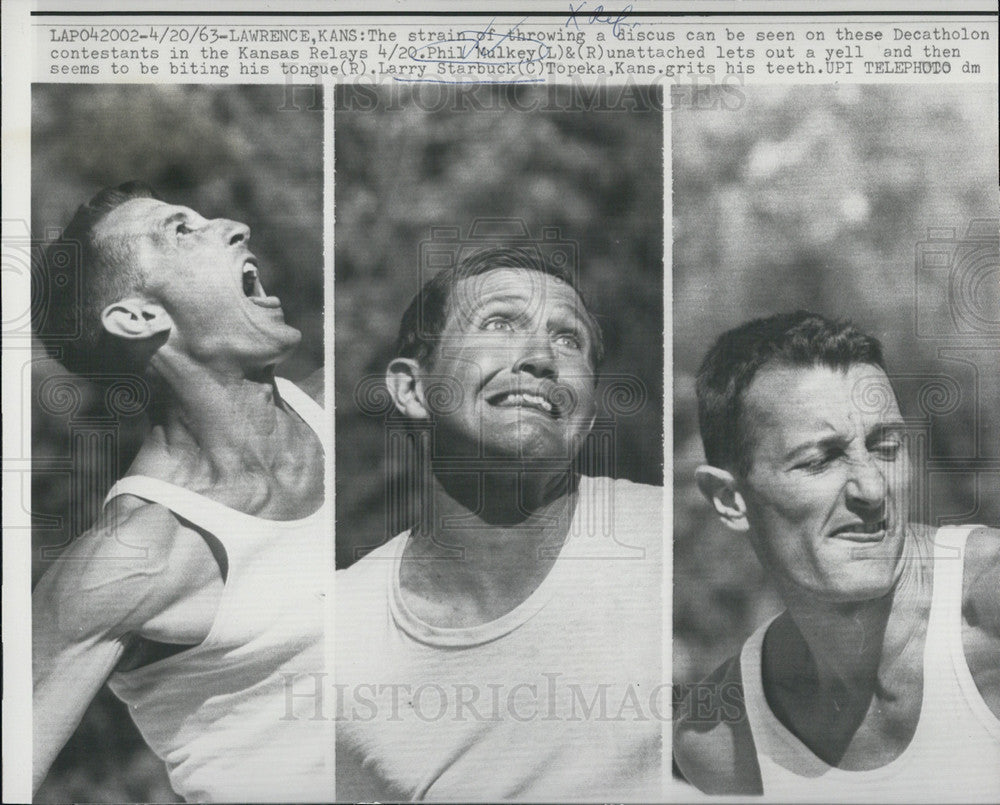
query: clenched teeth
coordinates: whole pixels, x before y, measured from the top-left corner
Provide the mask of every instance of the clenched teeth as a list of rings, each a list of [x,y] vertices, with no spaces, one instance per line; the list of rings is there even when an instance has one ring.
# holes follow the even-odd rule
[[[540,396],[528,393],[508,393],[498,400],[495,405],[503,407],[511,407],[530,406],[539,408],[543,410],[547,413],[552,413],[553,407],[549,401]]]

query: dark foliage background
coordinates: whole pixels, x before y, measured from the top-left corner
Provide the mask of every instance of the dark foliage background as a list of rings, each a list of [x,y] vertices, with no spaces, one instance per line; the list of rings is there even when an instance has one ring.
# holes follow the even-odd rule
[[[662,484],[663,334],[663,127],[659,93],[651,91],[625,102],[615,90],[581,95],[571,87],[497,86],[453,87],[400,85],[388,88],[338,91],[335,116],[336,492],[338,567],[354,562],[358,549],[377,547],[409,524],[387,511],[385,478],[401,470],[386,461],[386,417],[364,412],[358,402],[359,388],[367,379],[378,385],[390,358],[401,315],[420,285],[420,243],[428,239],[432,227],[457,226],[465,238],[477,217],[522,219],[533,237],[540,238],[543,227],[558,227],[562,238],[577,242],[581,285],[604,328],[607,352],[603,375],[636,377],[645,387],[646,402],[635,414],[619,419],[614,473],[640,482]]]
[[[103,187],[139,178],[153,185],[167,202],[189,206],[208,217],[227,217],[248,223],[252,230],[251,247],[260,259],[264,288],[282,299],[286,320],[303,331],[303,341],[295,356],[280,367],[280,373],[298,380],[323,364],[323,116],[320,108],[289,108],[283,87],[240,86],[34,85],[32,93],[32,237],[39,241],[50,240],[68,221],[76,208]],[[91,706],[36,797],[39,802],[98,801],[174,801],[160,761],[145,748],[124,707],[105,689]],[[86,465],[73,467],[74,488],[68,468],[70,417],[76,422],[104,414],[101,394],[79,381],[80,407],[72,414],[54,414],[51,407],[39,406],[38,389],[47,377],[65,372],[38,348],[32,374],[33,528],[33,577],[35,581],[50,563],[41,556],[42,547],[62,546],[84,526],[79,513],[96,513],[106,490],[103,478]],[[116,474],[123,474],[137,449],[143,433],[143,416],[122,417],[117,436]]]
[[[883,340],[907,415],[919,412],[918,388],[905,377],[945,375],[964,391],[954,411],[930,418],[932,457],[942,460],[978,455],[984,470],[940,472],[928,480],[927,506],[932,520],[997,523],[1000,517],[996,339],[916,338],[917,303],[948,306],[949,274],[917,276],[918,247],[932,226],[965,231],[971,220],[997,218],[997,95],[995,87],[842,87],[746,88],[741,108],[678,105],[672,116],[673,208],[674,679],[680,683],[699,678],[732,652],[777,604],[750,549],[717,524],[692,483],[693,469],[702,459],[695,416],[693,376],[702,355],[718,333],[750,317],[799,306],[851,317]],[[352,108],[348,94],[339,96],[336,118],[336,376],[338,566],[350,563],[355,546],[379,544],[394,533],[385,513],[384,420],[362,414],[353,397],[359,381],[383,373],[401,313],[417,289],[419,245],[434,225],[467,227],[480,216],[523,218],[533,233],[552,225],[579,244],[582,283],[602,319],[609,348],[605,372],[641,377],[649,394],[645,407],[621,423],[616,469],[624,478],[662,483],[662,122],[659,112],[635,107],[589,112],[550,102],[563,88],[510,87],[449,90],[452,100],[401,86],[373,108]],[[287,319],[305,333],[300,351],[281,371],[296,379],[323,363],[322,114],[316,109],[286,110],[282,87],[35,85],[32,94],[32,235],[46,240],[100,187],[139,177],[156,185],[167,200],[250,224],[266,287],[282,298]],[[104,690],[55,765],[37,801],[167,801],[173,798],[159,761],[144,748],[121,704]],[[34,579],[47,567],[39,551],[71,540],[69,474],[53,468],[67,457],[69,421],[32,405]],[[122,419],[118,433],[120,471],[126,469],[143,430],[140,416]],[[994,273],[975,300],[987,318],[999,308]],[[33,391],[59,367],[40,356],[33,366]],[[957,362],[947,349],[978,344],[973,364]],[[99,397],[84,386],[80,418],[99,410]],[[92,511],[104,492],[85,481],[77,488],[90,490]],[[472,91],[489,104],[468,103]]]
[[[704,354],[719,333],[751,318],[800,307],[851,319],[882,340],[905,418],[921,416],[921,389],[936,377],[952,381],[937,407],[941,414],[928,417],[930,463],[917,471],[924,499],[921,514],[934,523],[997,523],[1000,518],[1000,381],[997,357],[1000,311],[997,245],[997,90],[988,85],[891,87],[869,86],[745,88],[739,109],[728,95],[723,103],[680,106],[672,118],[673,198],[674,680],[681,683],[698,680],[738,649],[745,637],[779,605],[746,541],[720,525],[694,486],[693,471],[704,459],[697,424],[693,377]],[[953,269],[927,273],[923,247],[931,227],[955,229],[956,237],[942,242],[953,258]],[[977,335],[947,335],[963,315],[985,322]],[[981,242],[964,237],[975,219],[986,219]]]

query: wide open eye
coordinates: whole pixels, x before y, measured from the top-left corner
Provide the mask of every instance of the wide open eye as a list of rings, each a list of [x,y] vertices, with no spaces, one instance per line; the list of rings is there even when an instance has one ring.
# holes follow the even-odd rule
[[[482,329],[486,331],[500,332],[513,330],[513,325],[510,320],[504,317],[495,316],[487,319],[482,325]]]
[[[557,334],[555,340],[558,345],[571,349],[580,349],[582,345],[581,337],[574,332],[568,331]]]

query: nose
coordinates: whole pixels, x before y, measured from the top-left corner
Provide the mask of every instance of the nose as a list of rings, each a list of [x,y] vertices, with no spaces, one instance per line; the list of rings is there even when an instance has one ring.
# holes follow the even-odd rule
[[[541,379],[549,379],[554,381],[558,379],[558,370],[554,354],[550,344],[546,338],[544,344],[533,338],[524,347],[524,353],[515,362],[513,368],[514,372],[525,372]]]
[[[883,469],[873,457],[867,455],[865,458],[853,461],[850,466],[850,474],[846,488],[848,505],[860,513],[864,511],[873,511],[883,507],[886,500],[888,486],[886,476]]]
[[[244,244],[250,239],[251,229],[245,224],[240,222],[223,219],[222,223],[228,236],[228,242],[230,246]]]

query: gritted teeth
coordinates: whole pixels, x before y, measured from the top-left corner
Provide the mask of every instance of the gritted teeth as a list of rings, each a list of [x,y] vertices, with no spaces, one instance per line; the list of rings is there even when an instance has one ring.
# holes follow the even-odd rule
[[[510,392],[506,392],[494,398],[490,402],[494,405],[500,407],[521,407],[525,406],[537,408],[549,414],[555,414],[555,409],[551,402],[539,395],[514,391]]]
[[[849,533],[860,534],[876,534],[887,529],[887,519],[884,518],[878,521],[854,523],[838,528],[834,533],[835,536],[841,534]]]

